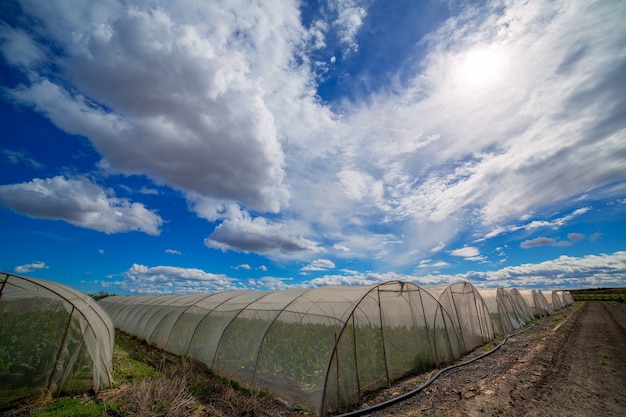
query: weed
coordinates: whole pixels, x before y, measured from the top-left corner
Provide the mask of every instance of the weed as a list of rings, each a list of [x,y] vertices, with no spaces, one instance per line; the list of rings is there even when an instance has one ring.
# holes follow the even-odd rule
[[[168,415],[180,415],[182,410],[188,409],[195,405],[196,401],[188,390],[185,378],[180,376],[171,378],[146,379],[137,383],[133,383],[120,393],[116,400],[121,404],[118,410],[125,415],[154,415],[167,410]]]
[[[99,417],[103,415],[105,411],[105,408],[103,404],[97,404],[93,401],[87,400],[81,397],[75,398],[61,398],[55,401],[46,404],[38,410],[32,413],[32,417],[63,417],[73,415],[79,415],[85,417]]]
[[[294,407],[294,411],[298,411],[306,413],[310,413],[313,411],[306,406],[302,405],[299,405],[299,404]]]
[[[601,354],[602,358],[607,359],[608,359],[609,355],[607,353],[603,353]]]

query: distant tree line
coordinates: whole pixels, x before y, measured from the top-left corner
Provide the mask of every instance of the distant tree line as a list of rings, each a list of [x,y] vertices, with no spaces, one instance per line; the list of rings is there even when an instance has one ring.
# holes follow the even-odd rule
[[[89,294],[93,299],[97,301],[110,296],[113,296],[117,295],[113,293],[109,293],[102,290],[101,290],[96,294]]]
[[[595,288],[575,290],[570,290],[571,295],[575,301],[593,300],[606,301],[614,301],[622,303],[626,303],[626,287],[619,288]]]

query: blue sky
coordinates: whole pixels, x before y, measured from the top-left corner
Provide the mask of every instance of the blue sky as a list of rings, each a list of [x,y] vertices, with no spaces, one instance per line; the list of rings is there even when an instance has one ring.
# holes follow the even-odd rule
[[[478,287],[573,288],[626,285],[626,7],[624,1],[500,1],[471,3],[456,1],[180,1],[31,2],[4,1],[0,6],[0,119],[3,129],[0,141],[0,228],[0,270],[67,283],[87,292],[142,293],[180,293],[343,284],[371,284],[398,278],[429,286],[466,279]]]

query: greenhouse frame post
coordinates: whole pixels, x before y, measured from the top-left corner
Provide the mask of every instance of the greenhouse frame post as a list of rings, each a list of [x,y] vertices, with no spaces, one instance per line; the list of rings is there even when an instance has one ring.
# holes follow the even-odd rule
[[[229,320],[224,329],[227,329],[246,309],[248,307],[258,301],[270,295],[270,293],[266,293],[260,297],[253,300],[249,302],[242,308]],[[218,353],[220,353],[220,348],[224,339],[225,332],[222,332],[220,335],[217,345],[216,344],[215,354],[212,360],[211,369],[216,369],[216,360],[218,357]]]
[[[479,326],[481,334],[481,339],[484,344],[487,340],[486,339],[487,333],[487,329],[485,328],[484,327],[486,323],[483,323],[483,320],[480,313],[482,309],[480,310],[479,311],[478,304],[478,300],[476,297],[472,297],[474,298],[474,303],[476,314],[478,318]],[[484,302],[482,298],[482,297],[478,291],[473,291],[474,295],[476,292],[480,298],[480,301]],[[483,305],[484,308],[484,304]]]
[[[7,274],[5,274],[5,277],[0,288],[0,299],[2,296],[2,294],[6,284],[8,280],[9,275]]]
[[[425,308],[424,307],[424,302],[421,288],[418,292],[419,294],[420,303],[422,311],[422,316],[425,328],[428,341],[428,345],[430,349],[430,353],[431,359],[437,366],[439,365],[438,361],[435,361],[435,352],[431,349],[433,349],[433,342],[431,338],[427,317]]]
[[[459,324],[459,330],[463,345],[464,350],[467,350],[467,346],[465,344],[465,336],[463,328],[461,324],[462,323],[456,303],[456,300],[454,295],[455,293],[450,290],[452,300],[455,312],[456,319],[458,324]],[[441,299],[437,300],[441,302]],[[444,319],[444,325],[445,323],[445,317]],[[447,328],[446,331],[447,333]]]
[[[337,404],[341,404],[340,391],[339,362],[338,347],[337,349],[338,343],[338,339],[337,334],[335,331],[334,336],[335,341],[333,349],[333,355],[335,359],[336,373],[337,400]]]
[[[231,299],[235,297],[235,293],[234,296],[223,301],[218,304],[212,309],[210,311],[205,317],[200,320],[194,329],[191,335],[190,340],[191,341],[193,341],[199,328],[200,328],[204,320],[207,320],[207,317],[209,317],[211,312],[215,311],[218,308]],[[158,326],[155,326],[155,327],[151,334],[150,333],[150,338],[151,340],[154,333],[155,333]],[[189,351],[189,347],[188,345],[186,352],[187,355]],[[203,300],[209,297],[204,297],[202,300]],[[169,335],[168,337],[168,342],[169,340]],[[178,318],[175,320],[178,321]]]
[[[166,341],[165,346],[169,346],[171,336],[173,332],[173,330],[176,324],[183,315],[190,309],[200,302],[211,296],[213,294],[209,294],[197,301],[186,306],[178,316],[174,322],[173,326],[172,324],[172,329],[169,333]],[[188,345],[185,354],[186,354],[189,349]],[[195,330],[194,328],[194,332],[195,334]],[[155,329],[156,331],[156,326]]]
[[[53,370],[50,376],[47,387],[48,391],[50,391],[50,388],[55,375],[60,358],[61,355],[66,342],[67,337],[75,308],[76,307],[72,306],[72,310],[69,315],[68,321],[66,327],[61,344],[59,346],[59,350],[58,350],[54,365]]]
[[[385,367],[385,371],[387,386],[390,387],[391,383],[389,374],[389,370],[387,352],[385,341],[384,330],[384,325],[382,308],[380,296],[380,288],[378,285],[376,288],[377,292],[377,296],[379,309],[380,329],[381,337],[382,341],[383,353]]]
[[[357,342],[356,335],[356,325],[355,316],[353,313],[352,316],[353,333],[354,358],[356,377],[357,387],[359,395],[359,399],[360,401],[362,397],[361,392],[361,387],[359,375],[358,356]]]

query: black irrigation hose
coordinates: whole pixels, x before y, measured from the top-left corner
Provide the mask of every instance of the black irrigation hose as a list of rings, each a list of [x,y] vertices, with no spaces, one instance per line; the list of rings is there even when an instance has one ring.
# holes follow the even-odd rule
[[[399,402],[403,401],[417,394],[429,386],[443,374],[459,367],[467,365],[485,357],[495,352],[507,342],[509,338],[518,335],[527,330],[533,328],[536,324],[523,329],[515,333],[509,334],[504,340],[489,351],[462,363],[449,366],[439,371],[420,386],[413,390],[399,396],[367,408],[353,411],[338,415],[334,417],[352,417],[361,416],[364,414],[381,410]]]

